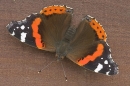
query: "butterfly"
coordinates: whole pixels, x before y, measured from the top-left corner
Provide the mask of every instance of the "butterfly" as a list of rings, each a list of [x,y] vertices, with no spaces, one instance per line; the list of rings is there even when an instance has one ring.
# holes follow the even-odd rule
[[[7,25],[7,28],[10,34],[18,39],[22,42],[39,49],[51,52],[56,52],[56,56],[58,60],[63,60],[61,59],[67,58],[69,59],[78,65],[85,68],[95,72],[96,73],[100,73],[108,75],[114,75],[119,73],[117,64],[113,61],[111,54],[111,50],[107,42],[106,43],[107,37],[106,33],[104,30],[102,26],[95,18],[90,16],[91,15],[87,15],[82,19],[77,28],[71,26],[71,22],[73,13],[73,8],[63,5],[64,6],[58,5],[53,5],[51,6],[45,7],[39,12],[41,13],[34,13],[28,16],[23,20],[19,21],[15,21],[9,22],[11,23]]]

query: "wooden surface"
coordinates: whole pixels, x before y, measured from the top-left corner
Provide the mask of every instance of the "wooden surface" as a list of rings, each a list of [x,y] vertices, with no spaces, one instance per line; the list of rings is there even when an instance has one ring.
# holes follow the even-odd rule
[[[130,1],[128,0],[0,0],[0,86],[130,86]],[[9,35],[7,29],[6,30],[6,25],[13,20],[21,20],[32,13],[39,12],[43,7],[51,5],[62,5],[64,4],[74,9],[73,24],[73,25],[77,26],[78,24],[84,16],[88,14],[95,17],[103,26],[104,27],[106,32],[107,32],[108,38],[107,42],[108,42],[112,50],[112,54],[114,61],[118,63],[119,67],[119,74],[114,76],[106,76],[101,74],[97,74],[87,70],[85,73],[84,69],[75,64],[69,60],[68,59],[64,59],[63,63],[66,74],[68,78],[68,82],[65,81],[61,65],[60,63],[55,62],[47,68],[43,70],[40,74],[36,73],[39,72],[37,71],[43,68],[49,63],[56,60],[55,55],[56,54],[54,54],[36,49],[22,43]]]

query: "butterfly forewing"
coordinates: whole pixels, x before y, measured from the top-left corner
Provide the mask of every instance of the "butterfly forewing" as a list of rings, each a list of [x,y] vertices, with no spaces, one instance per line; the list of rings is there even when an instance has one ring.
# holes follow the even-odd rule
[[[75,36],[70,45],[71,49],[67,55],[68,58],[77,64],[84,67],[84,68],[89,69],[97,73],[102,73],[108,75],[114,75],[118,73],[118,68],[116,64],[112,59],[110,49],[107,43],[106,42],[106,34],[103,28],[99,25],[97,25],[99,23],[96,23],[98,21],[93,21],[91,20],[95,20],[89,16],[86,17],[88,18],[84,18],[81,22],[76,30]],[[91,25],[92,22],[95,22],[94,24]],[[91,26],[95,24],[97,26]]]
[[[66,30],[70,27],[71,21],[71,19],[72,15],[68,13],[64,13],[66,14],[54,14],[50,16],[47,16],[43,15],[42,18],[43,22],[42,20],[42,27],[41,27],[39,32],[41,33],[42,37],[43,40],[46,46],[46,49],[44,50],[51,51],[55,51],[56,47],[62,39],[65,34]],[[54,48],[53,49],[53,50],[50,49]]]
[[[31,26],[32,24],[32,20],[33,22],[36,18],[40,18],[40,15],[38,14],[32,14],[30,15],[23,20],[19,21],[13,21],[9,24],[6,26],[10,34],[18,39],[22,42],[34,47],[37,47],[35,42],[35,38],[33,36],[33,31]]]

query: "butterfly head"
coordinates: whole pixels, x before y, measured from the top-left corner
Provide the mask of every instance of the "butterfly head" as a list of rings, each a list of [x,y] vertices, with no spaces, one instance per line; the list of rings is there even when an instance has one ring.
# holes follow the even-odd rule
[[[63,60],[65,58],[63,57],[65,56],[61,55],[56,54],[57,61]]]

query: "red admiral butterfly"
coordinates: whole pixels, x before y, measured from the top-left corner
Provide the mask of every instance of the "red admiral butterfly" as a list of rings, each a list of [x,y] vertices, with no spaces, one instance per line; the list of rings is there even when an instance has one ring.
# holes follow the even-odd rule
[[[89,69],[97,73],[102,73],[108,75],[113,75],[118,74],[118,69],[117,65],[113,60],[111,56],[111,51],[109,46],[106,41],[107,37],[106,33],[101,25],[97,21],[97,20],[89,15],[85,16],[80,23],[77,28],[72,27],[70,26],[72,18],[73,10],[72,8],[66,6],[54,5],[53,6],[49,6],[42,9],[39,14],[35,13],[30,15],[26,18],[24,20],[18,21],[12,21],[9,25],[8,23],[7,28],[11,35],[19,39],[20,41],[37,48],[43,50],[49,51],[52,52],[56,52],[56,56],[58,60],[62,59],[66,57],[68,58],[75,63],[87,69]]]

